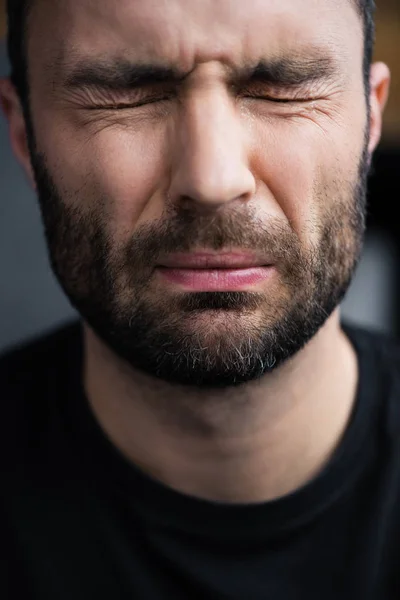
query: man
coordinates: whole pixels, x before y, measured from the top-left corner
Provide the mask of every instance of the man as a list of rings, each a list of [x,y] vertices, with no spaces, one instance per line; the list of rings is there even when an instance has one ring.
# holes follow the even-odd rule
[[[3,598],[86,600],[90,598],[181,599],[399,599],[400,472],[399,353],[397,342],[341,324],[338,308],[356,268],[364,237],[367,175],[381,132],[381,117],[388,94],[389,71],[381,62],[372,65],[373,9],[371,0],[262,0],[246,3],[239,0],[64,0],[8,1],[11,77],[1,82],[1,99],[15,153],[39,195],[52,269],[83,320],[3,356],[1,363],[3,492],[2,496]]]

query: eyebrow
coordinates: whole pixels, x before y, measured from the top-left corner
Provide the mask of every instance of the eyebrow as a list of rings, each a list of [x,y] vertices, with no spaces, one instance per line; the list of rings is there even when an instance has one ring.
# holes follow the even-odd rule
[[[135,64],[125,61],[100,61],[83,61],[78,63],[65,78],[64,85],[69,88],[86,87],[100,87],[118,90],[123,89],[135,88],[158,83],[173,83],[177,84],[183,81],[187,75],[171,67],[149,64]]]
[[[124,60],[108,61],[104,60],[88,61],[83,60],[75,65],[64,79],[64,86],[68,88],[75,88],[94,87],[112,90],[122,90],[139,88],[161,83],[180,85],[193,71],[184,72],[174,67],[154,64],[135,64]],[[296,86],[324,79],[331,79],[338,75],[338,66],[331,56],[300,56],[295,55],[290,57],[281,57],[269,60],[262,60],[255,66],[236,69],[233,75],[229,77],[231,83],[238,84],[244,84],[252,82],[259,82],[286,87]]]
[[[339,75],[338,65],[330,56],[304,57],[292,56],[294,57],[284,57],[273,60],[259,62],[252,72],[247,74],[247,77],[252,80],[261,81],[273,85],[279,85],[287,87],[293,86],[297,86],[315,81],[331,79]]]

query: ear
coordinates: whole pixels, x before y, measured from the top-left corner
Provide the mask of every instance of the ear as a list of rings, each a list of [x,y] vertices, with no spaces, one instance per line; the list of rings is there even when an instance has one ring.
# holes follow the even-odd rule
[[[390,82],[390,72],[388,67],[382,62],[372,64],[370,74],[370,105],[371,109],[370,114],[370,129],[369,152],[372,155],[381,138],[382,130],[382,118],[389,94]]]
[[[0,78],[0,105],[8,123],[10,141],[14,154],[24,170],[32,187],[36,190],[36,184],[31,163],[27,140],[26,126],[21,103],[14,87],[9,78]]]

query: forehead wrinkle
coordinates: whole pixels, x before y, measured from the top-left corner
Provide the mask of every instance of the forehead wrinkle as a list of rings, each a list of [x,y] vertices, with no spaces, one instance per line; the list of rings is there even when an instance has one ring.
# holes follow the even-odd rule
[[[146,76],[150,79],[182,81],[192,75],[196,78],[196,71],[197,65],[193,65],[189,70],[185,70],[174,64],[166,61],[148,62],[137,60],[131,63],[127,58],[122,59],[118,56],[114,57],[87,57],[74,49],[71,53],[66,52],[65,48],[57,54],[49,71],[57,75],[52,79],[53,83],[59,82],[68,86],[74,86],[85,83],[85,80],[95,83],[97,78],[99,82],[109,82],[110,86],[121,87],[128,87]],[[332,79],[340,77],[340,66],[335,56],[330,53],[328,49],[317,46],[308,46],[268,57],[263,56],[258,61],[248,61],[244,64],[236,65],[230,60],[221,65],[227,77],[232,83],[252,78],[261,78],[272,83],[286,82],[293,85],[300,83],[304,80]],[[199,65],[206,61],[198,61]]]
[[[168,31],[166,37],[157,35],[153,43],[151,36],[148,43],[142,36],[153,29],[152,21],[146,17],[143,21],[143,30],[140,17],[138,21],[140,35],[138,45],[139,53],[135,52],[134,46],[136,36],[131,34],[130,47],[125,44],[127,22],[122,22],[121,40],[116,33],[116,23],[111,28],[107,25],[106,37],[111,34],[109,47],[114,47],[121,57],[134,59],[134,63],[168,63],[185,72],[193,70],[196,65],[212,60],[216,60],[232,69],[238,66],[251,63],[255,65],[260,60],[269,60],[274,56],[278,57],[292,51],[289,47],[291,36],[287,35],[287,28],[292,26],[283,19],[278,22],[279,26],[284,26],[277,36],[265,34],[264,52],[260,52],[260,41],[255,40],[248,23],[244,25],[242,42],[236,41],[240,39],[238,33],[233,37],[224,25],[221,38],[208,40],[210,35],[209,30],[197,29],[192,37],[185,35],[170,41],[171,31]],[[79,42],[60,35],[54,48],[55,55],[52,59],[49,52],[45,57],[47,74],[52,82],[58,81],[62,69],[77,59],[80,53],[78,47]],[[346,61],[346,47],[339,48],[340,41],[334,32],[330,30],[328,38],[321,41],[325,42],[326,49],[320,41],[316,40],[326,52],[331,47],[344,66]],[[93,47],[96,52],[101,50],[101,44],[97,44],[97,39],[103,37],[95,33],[92,39],[89,24],[83,25],[83,31],[88,30],[87,52]],[[108,5],[96,6],[96,2],[85,0],[86,12],[96,12],[103,20]],[[67,7],[69,28],[73,32],[75,19],[79,27],[81,20],[74,16]],[[149,11],[145,4],[145,17]],[[300,48],[294,47],[293,51],[299,52]],[[298,39],[294,32],[292,39]],[[48,4],[43,0],[38,4]],[[121,24],[121,14],[117,19]],[[357,0],[348,0],[352,4]],[[57,5],[64,5],[56,0]],[[165,24],[170,23],[167,18]],[[135,2],[131,5],[134,9]],[[178,4],[172,1],[172,5]],[[304,36],[302,43],[306,41]],[[103,55],[108,53],[106,49]]]

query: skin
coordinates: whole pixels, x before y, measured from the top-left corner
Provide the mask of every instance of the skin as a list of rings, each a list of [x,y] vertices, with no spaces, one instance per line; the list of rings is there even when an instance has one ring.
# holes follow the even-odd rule
[[[89,0],[54,2],[38,0],[28,27],[31,136],[18,98],[9,80],[0,81],[0,99],[10,127],[10,142],[39,196],[53,268],[63,288],[83,316],[85,332],[84,384],[91,408],[106,435],[129,460],[176,490],[203,498],[227,502],[260,502],[288,494],[314,478],[333,454],[346,428],[356,399],[358,368],[355,352],[340,327],[338,305],[351,280],[362,246],[366,171],[381,134],[381,117],[388,95],[389,71],[381,62],[372,65],[368,113],[362,75],[363,43],[362,23],[349,0],[259,0],[245,5],[239,0],[156,0]],[[270,278],[243,292],[188,293],[159,279],[155,269],[161,257],[173,251],[203,250],[254,249],[275,266]],[[65,84],[79,61],[117,60],[172,66],[186,75],[180,86],[168,84],[140,88],[133,93]],[[284,57],[329,70],[315,80],[291,87],[237,79],[243,68]],[[131,104],[144,98],[158,100],[138,107]]]

